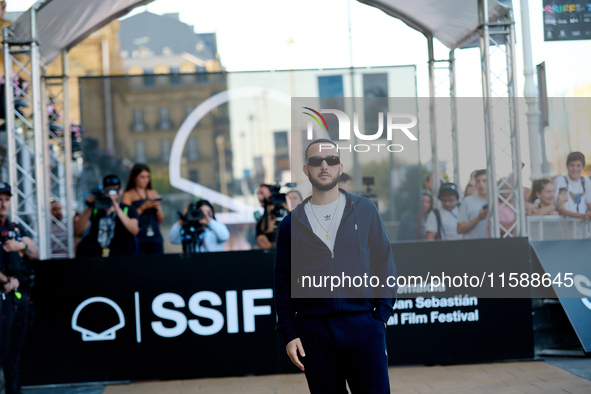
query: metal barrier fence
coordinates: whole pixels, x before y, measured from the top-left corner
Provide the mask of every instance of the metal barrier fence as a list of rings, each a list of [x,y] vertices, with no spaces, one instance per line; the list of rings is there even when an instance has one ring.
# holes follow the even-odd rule
[[[591,221],[587,221],[583,219],[574,218],[570,218],[554,215],[548,215],[544,216],[527,216],[528,232],[530,241],[552,240],[571,239],[587,239],[591,238]]]

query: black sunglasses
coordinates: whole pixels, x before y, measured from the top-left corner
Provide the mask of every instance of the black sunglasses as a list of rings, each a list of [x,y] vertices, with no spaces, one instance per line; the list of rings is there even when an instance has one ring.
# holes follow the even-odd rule
[[[308,166],[317,167],[321,166],[323,161],[326,161],[327,165],[332,166],[340,164],[340,158],[337,156],[331,156],[323,157],[316,156],[308,158],[307,164]]]

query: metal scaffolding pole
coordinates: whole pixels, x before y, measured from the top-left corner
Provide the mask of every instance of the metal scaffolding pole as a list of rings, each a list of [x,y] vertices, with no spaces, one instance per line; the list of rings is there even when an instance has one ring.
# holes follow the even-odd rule
[[[68,258],[74,258],[74,241],[73,214],[74,210],[73,203],[74,199],[73,192],[72,154],[72,144],[70,124],[70,108],[68,66],[68,52],[65,50],[62,51],[63,92],[63,108],[64,130],[65,170],[65,196],[66,200],[65,209],[65,216],[67,232],[68,252]]]
[[[450,88],[450,103],[451,125],[453,160],[454,182],[460,191],[461,187],[459,172],[460,165],[459,164],[459,145],[458,136],[457,113],[456,79],[455,68],[455,51],[451,50],[449,53],[449,66]]]
[[[499,230],[499,219],[497,205],[497,191],[494,150],[494,140],[492,128],[492,107],[491,100],[492,94],[491,87],[489,43],[490,43],[489,28],[488,0],[478,0],[478,10],[480,27],[479,44],[481,51],[481,65],[483,90],[484,122],[486,151],[488,204],[489,230],[491,238],[498,238],[500,233]]]
[[[13,189],[11,212],[11,219],[24,227],[39,247],[41,259],[73,257],[73,236],[72,217],[73,207],[71,135],[69,125],[69,96],[67,72],[67,52],[63,50],[63,75],[58,77],[43,77],[37,38],[36,14],[39,8],[34,6],[30,9],[31,19],[31,41],[25,42],[12,40],[10,28],[5,29],[3,37],[4,66],[6,78],[5,88],[8,170],[10,184]],[[64,220],[60,221],[51,214],[50,200],[59,201],[65,207]],[[63,111],[63,116],[50,115],[49,119],[46,112],[49,103],[47,95],[50,95],[53,105]],[[30,109],[29,115],[14,106],[15,97],[20,97]],[[13,73],[29,83],[28,90],[21,86],[16,86],[12,77]],[[67,236],[67,240],[52,234],[52,224],[58,225]],[[58,245],[66,253],[52,253],[52,245]],[[17,55],[28,60],[26,63],[19,61]]]
[[[524,199],[522,185],[519,131],[518,127],[515,72],[514,25],[511,11],[503,19],[492,23],[489,21],[487,0],[479,0],[479,41],[481,52],[482,75],[487,167],[488,202],[489,212],[489,232],[491,238],[522,236],[527,235],[524,211]],[[490,58],[497,54],[503,54],[504,66],[502,71],[492,71]],[[500,223],[499,214],[500,209],[511,210],[514,216],[514,222]],[[497,178],[497,169],[503,167],[501,176]],[[501,167],[497,167],[497,157],[499,161]],[[502,62],[495,62],[496,67]],[[509,170],[507,163],[511,164]]]
[[[35,6],[30,9],[31,31],[31,42],[12,42],[10,29],[4,29],[4,53],[5,83],[6,119],[9,181],[13,190],[13,197],[11,203],[11,219],[24,227],[39,248],[41,260],[49,257],[49,235],[47,223],[49,202],[46,194],[45,159],[45,145],[43,96],[41,77],[41,66],[37,36],[36,14],[38,10]],[[24,112],[14,107],[15,95],[23,99],[31,109],[31,114],[27,117]],[[16,86],[12,77],[13,73],[30,83],[30,94],[21,86]],[[28,63],[24,64],[17,60],[17,54],[28,59]]]
[[[434,197],[438,194],[439,184],[440,173],[439,169],[438,148],[437,138],[436,111],[435,77],[435,62],[434,55],[433,36],[429,35],[427,36],[428,44],[429,68],[429,92],[430,100],[429,111],[431,146],[431,150],[432,154],[431,158],[432,166],[432,193]],[[437,202],[435,198],[433,200],[436,204]]]
[[[63,50],[62,55],[62,75],[58,76],[44,77],[46,93],[51,101],[52,106],[56,112],[51,113],[49,119],[50,124],[45,128],[49,137],[46,145],[46,155],[48,163],[46,177],[49,181],[48,195],[50,201],[60,202],[62,208],[62,218],[57,218],[50,212],[50,226],[55,230],[50,233],[49,241],[51,246],[50,258],[73,258],[73,221],[72,214],[73,210],[72,163],[72,152],[69,113],[69,90],[67,60],[68,62],[67,51]],[[60,111],[62,116],[57,116]],[[65,238],[60,235],[66,234]]]
[[[527,236],[528,234],[525,213],[525,198],[522,187],[522,173],[521,148],[519,132],[518,109],[518,102],[516,96],[516,82],[515,31],[515,26],[511,17],[510,25],[507,26],[509,31],[505,38],[505,45],[506,49],[508,90],[510,100],[509,104],[511,127],[511,133],[510,133],[512,153],[512,170],[513,182],[512,186],[513,202],[513,207],[509,206],[514,211],[515,219],[514,227],[517,236]]]

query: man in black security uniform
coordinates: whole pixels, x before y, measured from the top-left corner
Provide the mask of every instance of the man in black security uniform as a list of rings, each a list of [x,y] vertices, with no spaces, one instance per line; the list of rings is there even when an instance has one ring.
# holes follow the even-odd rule
[[[0,183],[0,244],[2,248],[0,252],[0,285],[2,285],[2,300],[0,304],[1,311],[0,336],[0,364],[3,368],[5,377],[7,394],[20,393],[19,374],[19,367],[20,357],[29,323],[30,291],[33,284],[33,274],[30,268],[29,259],[39,259],[39,250],[37,246],[22,227],[7,220],[11,202],[11,187],[5,183]]]
[[[78,245],[76,251],[76,257],[105,257],[137,254],[138,246],[135,236],[139,233],[138,214],[133,207],[118,202],[122,194],[120,179],[115,175],[107,175],[103,180],[103,190],[90,196],[86,201],[87,208],[76,225],[76,233],[84,233],[88,228],[88,231]]]

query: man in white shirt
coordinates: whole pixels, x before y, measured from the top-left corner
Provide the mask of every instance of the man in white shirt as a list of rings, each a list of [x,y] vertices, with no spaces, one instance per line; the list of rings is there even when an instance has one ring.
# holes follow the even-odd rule
[[[439,190],[438,197],[442,205],[442,210],[433,209],[429,213],[426,222],[426,240],[433,240],[439,239],[443,240],[453,240],[462,239],[462,235],[457,233],[458,214],[459,212],[458,205],[459,193],[455,184],[451,183],[444,183]]]
[[[568,175],[557,177],[555,181],[555,200],[559,214],[564,216],[589,220],[591,219],[591,180],[587,177],[581,177],[580,175],[585,165],[585,156],[580,152],[571,152],[567,158],[567,163]],[[569,199],[565,202],[558,202],[557,197],[561,194],[566,195]]]
[[[487,217],[488,213],[487,186],[487,177],[486,170],[478,170],[475,175],[475,184],[478,194],[466,196],[459,209],[457,231],[458,234],[463,234],[463,239],[478,239],[487,237]]]

